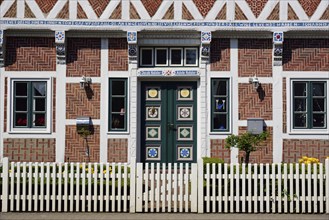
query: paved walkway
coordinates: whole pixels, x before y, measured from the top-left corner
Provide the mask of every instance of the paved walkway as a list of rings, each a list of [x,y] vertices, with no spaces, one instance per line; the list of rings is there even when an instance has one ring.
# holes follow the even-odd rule
[[[116,219],[131,219],[138,220],[136,219],[146,220],[150,219],[154,220],[158,220],[162,219],[167,220],[182,220],[186,219],[191,220],[200,220],[204,219],[210,220],[214,219],[219,220],[225,219],[226,220],[273,220],[291,220],[329,220],[329,215],[321,214],[258,214],[179,214],[167,213],[163,214],[155,213],[132,214],[128,213],[46,213],[42,212],[30,213],[26,212],[22,213],[18,212],[10,212],[8,213],[0,213],[0,219],[3,220],[15,219],[34,220],[38,220],[42,219],[49,220],[58,220],[77,219],[81,220]]]

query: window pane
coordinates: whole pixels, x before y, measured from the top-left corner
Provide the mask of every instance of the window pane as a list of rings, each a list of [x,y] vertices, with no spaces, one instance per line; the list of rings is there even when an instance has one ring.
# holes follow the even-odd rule
[[[325,126],[325,114],[314,114],[313,117],[313,127],[322,128],[326,127]]]
[[[197,50],[195,49],[186,49],[186,64],[190,65],[194,65],[196,64],[197,56]]]
[[[172,49],[171,52],[171,64],[176,65],[181,65],[182,63],[182,50],[180,49]]]
[[[222,95],[226,96],[227,94],[227,81],[221,80],[213,80],[213,95]]]
[[[215,114],[213,120],[213,129],[218,130],[227,130],[227,119],[226,114]]]
[[[295,98],[294,101],[294,111],[301,112],[302,110],[302,112],[306,111],[306,99],[300,98]]]
[[[307,86],[305,82],[295,82],[294,85],[294,96],[306,96],[307,94],[307,90],[306,92]]]
[[[46,100],[43,98],[36,98],[34,101],[34,111],[45,111],[46,109]]]
[[[227,99],[225,98],[217,98],[213,101],[215,101],[214,109],[216,109],[213,111],[218,112],[227,112]]]
[[[16,98],[15,103],[15,111],[27,111],[27,98]]]
[[[15,127],[18,126],[22,126],[26,127],[27,125],[27,114],[25,113],[16,113],[15,116]]]
[[[40,126],[45,126],[45,120],[46,122],[45,118],[45,114],[41,114],[37,113],[39,114],[34,114],[34,118],[33,125],[37,127]]]
[[[324,112],[325,100],[323,99],[313,99],[313,111],[318,112]]]
[[[120,115],[114,114],[112,116],[112,121],[111,128],[116,129],[124,129],[124,117],[125,119],[124,115]]]
[[[152,65],[152,60],[153,54],[151,49],[143,49],[142,52],[142,65]]]
[[[125,99],[123,98],[112,98],[112,106],[111,111],[114,112],[123,112],[124,114],[125,110],[124,111],[125,103]]]
[[[15,85],[15,95],[18,96],[27,96],[27,90],[28,84],[25,82],[16,82]]]
[[[125,95],[125,81],[112,81],[112,95]]]
[[[313,84],[312,82],[313,96],[324,96],[325,93],[324,92],[325,88],[324,83],[318,82],[314,82]]]
[[[301,114],[297,113],[299,114],[294,114],[294,127],[302,128],[306,128],[307,126],[306,122],[307,120],[306,114]]]
[[[167,63],[167,50],[163,49],[157,49],[156,52],[156,64],[161,65],[166,65]]]
[[[36,96],[45,96],[46,94],[46,83],[44,82],[34,82],[33,84],[33,88],[34,92],[33,95]]]

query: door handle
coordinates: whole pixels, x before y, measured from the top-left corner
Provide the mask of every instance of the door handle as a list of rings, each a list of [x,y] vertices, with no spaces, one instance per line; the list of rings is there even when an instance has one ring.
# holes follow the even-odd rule
[[[167,126],[168,130],[175,130],[175,128],[174,124],[170,123],[168,123]]]

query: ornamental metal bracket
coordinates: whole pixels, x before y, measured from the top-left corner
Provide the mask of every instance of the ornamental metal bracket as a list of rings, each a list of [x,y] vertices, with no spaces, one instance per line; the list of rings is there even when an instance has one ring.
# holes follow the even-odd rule
[[[282,32],[274,32],[273,35],[273,65],[276,66],[282,66],[283,47],[284,35],[284,33]]]
[[[4,30],[0,30],[0,68],[3,67],[4,67],[5,63],[5,58],[4,43]]]
[[[65,41],[65,31],[55,31],[55,40],[56,50],[57,64],[62,64],[62,65],[66,63],[66,58]]]
[[[128,31],[127,33],[128,51],[128,55],[129,63],[133,64],[137,64],[137,32],[135,31]]]
[[[212,37],[212,33],[208,31],[204,32],[203,30],[201,33],[201,62],[205,64],[209,63],[210,57],[210,45]]]

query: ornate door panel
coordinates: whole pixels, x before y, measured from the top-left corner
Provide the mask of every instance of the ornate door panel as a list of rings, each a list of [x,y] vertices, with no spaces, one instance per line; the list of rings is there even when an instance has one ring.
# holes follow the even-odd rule
[[[142,82],[142,108],[141,112],[142,120],[142,140],[141,147],[142,161],[147,162],[196,162],[196,140],[197,132],[196,121],[197,117],[196,82],[168,82]]]

